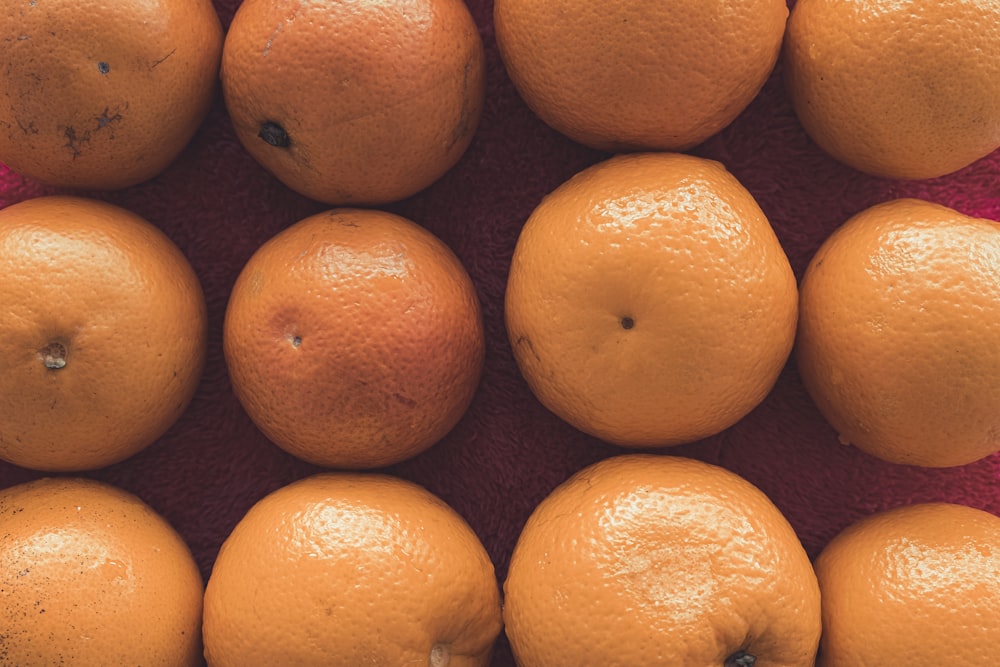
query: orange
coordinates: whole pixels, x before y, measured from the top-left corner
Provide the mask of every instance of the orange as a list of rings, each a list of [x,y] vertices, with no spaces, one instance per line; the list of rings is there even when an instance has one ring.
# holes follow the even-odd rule
[[[824,242],[808,266],[801,283],[800,323],[796,356],[802,380],[822,414],[839,433],[842,440],[886,461],[935,467],[967,464],[1000,450],[1000,275],[1000,224],[970,217],[940,205],[913,199],[897,199],[876,205],[854,215]]]
[[[18,465],[43,470],[79,470],[97,468],[123,460],[154,442],[183,414],[193,396],[201,376],[206,352],[206,309],[199,280],[184,255],[164,233],[135,214],[108,203],[77,197],[49,196],[14,204],[0,211],[0,298],[4,311],[0,323],[0,458]]]
[[[836,536],[816,559],[815,566],[822,594],[823,628],[818,667],[874,667],[892,664],[925,667],[944,665],[988,665],[994,660],[1000,633],[996,620],[1000,611],[1000,518],[981,510],[949,503],[926,503],[895,508],[861,519]]]
[[[1000,147],[1000,49],[1000,4],[992,0],[942,0],[934,2],[907,0],[798,0],[790,15],[785,42],[784,75],[796,113],[808,134],[821,148],[849,166],[876,176],[913,179],[936,177],[959,170]]]
[[[0,662],[5,665],[149,665],[198,667],[201,657],[201,624],[203,581],[188,546],[170,524],[136,496],[104,483],[68,477],[42,479],[0,490],[0,595],[3,599],[0,627]]]
[[[118,189],[148,180],[172,163],[192,138],[207,113],[215,95],[223,38],[221,23],[210,0],[158,0],[154,2],[109,2],[102,0],[10,0],[0,11],[0,31],[6,38],[0,57],[0,159],[18,173],[59,186],[90,189]]]
[[[485,62],[482,41],[469,11],[461,0],[390,0],[379,2],[343,2],[335,0],[245,0],[237,11],[226,37],[221,71],[223,92],[238,137],[249,153],[288,187],[306,196],[332,204],[379,204],[402,199],[427,187],[458,162],[470,143],[482,113],[485,90]]]
[[[792,527],[763,493],[741,477],[713,465],[680,457],[634,454],[609,458],[583,469],[555,489],[531,514],[515,546],[505,586],[505,628],[519,667],[632,667],[638,665],[687,665],[812,667],[820,634],[820,594],[811,564]]]
[[[286,486],[259,500],[239,522],[222,546],[209,579],[205,596],[204,639],[206,656],[210,667],[291,665],[335,667],[425,665],[432,667],[486,667],[501,626],[499,590],[492,563],[475,533],[453,509],[420,486],[391,476],[360,473],[321,473]]]
[[[249,416],[269,439],[293,455],[319,465],[354,468],[378,467],[401,461],[429,448],[449,432],[470,405],[482,372],[485,344],[480,309],[474,286],[458,258],[440,239],[410,220],[386,212],[360,209],[335,209],[303,219],[265,243],[244,266],[231,293],[224,324],[224,350],[234,390]]]
[[[583,170],[545,197],[525,223],[513,255],[506,292],[506,324],[516,360],[532,391],[546,407],[579,429],[612,443],[631,446],[662,446],[697,440],[724,430],[751,411],[769,393],[789,355],[794,338],[797,309],[796,279],[771,225],[749,192],[719,162],[678,154],[650,153],[618,156]]]
[[[683,150],[695,146],[730,124],[758,94],[778,59],[788,11],[784,0],[620,0],[612,4],[598,0],[496,0],[493,8],[496,39],[507,73],[528,106],[547,124],[576,141],[603,150]]]

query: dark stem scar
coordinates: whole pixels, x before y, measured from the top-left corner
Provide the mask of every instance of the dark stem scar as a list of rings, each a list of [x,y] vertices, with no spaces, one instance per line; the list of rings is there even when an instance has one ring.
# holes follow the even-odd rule
[[[620,323],[621,327],[626,330],[632,329],[635,325],[635,322],[633,318],[629,316],[625,316],[621,318]]]
[[[103,61],[97,63],[98,70],[102,75],[106,75],[110,72],[110,67],[108,63]]]
[[[728,657],[724,663],[724,667],[754,667],[757,657],[746,652],[747,651],[740,650]]]
[[[53,341],[48,344],[38,352],[46,368],[56,370],[64,368],[67,364],[67,349],[61,342]]]
[[[271,146],[282,148],[288,148],[290,145],[290,138],[285,130],[277,123],[271,121],[267,121],[262,124],[258,134],[259,137]]]

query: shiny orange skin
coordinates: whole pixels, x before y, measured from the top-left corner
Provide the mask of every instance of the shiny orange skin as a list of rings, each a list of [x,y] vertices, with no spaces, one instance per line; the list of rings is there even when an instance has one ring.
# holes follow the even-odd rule
[[[431,185],[462,158],[477,128],[485,99],[485,55],[480,35],[466,5],[460,0],[391,0],[379,2],[342,2],[335,0],[245,0],[240,6],[226,36],[221,71],[222,89],[237,136],[250,154],[288,187],[310,198],[336,205],[377,205],[403,199]]]
[[[203,588],[201,576],[189,548],[172,526],[139,498],[112,485],[80,478],[42,478],[0,491],[0,593],[4,602],[0,611],[0,662],[5,665],[144,665],[168,667],[199,666],[201,646],[200,634]]]
[[[884,665],[906,665],[916,667],[936,667],[940,665],[988,665],[994,660],[1000,629],[996,622],[1000,609],[1000,519],[988,512],[956,504],[928,503],[893,508],[860,520],[837,535],[816,559],[815,566],[822,596],[823,630],[818,667],[880,667]]]
[[[161,173],[180,155],[204,119],[215,96],[223,39],[222,27],[211,0],[159,0],[155,2],[106,2],[99,0],[8,0],[0,11],[0,33],[8,37],[0,54],[0,160],[18,173],[57,186],[95,190],[119,189],[143,182]]]
[[[383,474],[321,473],[282,487],[257,502],[235,527],[222,546],[207,585],[205,597],[204,642],[209,667],[244,667],[285,665],[337,667],[419,665],[434,667],[487,667],[501,624],[500,597],[492,563],[471,527],[443,501],[416,484]]]
[[[195,394],[204,367],[207,342],[206,306],[198,277],[181,251],[163,232],[134,213],[108,203],[80,197],[46,196],[11,205],[0,212],[0,303],[4,304],[0,320],[0,458],[21,466],[50,471],[92,470],[124,460],[150,445],[181,417]]]
[[[785,40],[783,73],[796,113],[813,141],[838,160],[869,174],[891,178],[924,179],[952,173],[1000,148],[1000,51],[995,47],[1000,37],[1000,5],[992,0],[942,0],[935,2],[887,0],[798,0],[791,11]]]
[[[578,173],[544,198],[523,226],[511,263],[505,299],[507,332],[517,363],[532,391],[545,406],[578,429],[615,444],[637,447],[673,445],[708,437],[733,425],[761,402],[773,386],[792,349],[797,312],[797,286],[789,262],[769,222],[749,192],[718,162],[681,154],[647,153],[616,156]]]
[[[360,209],[335,209],[303,219],[266,242],[244,266],[230,296],[224,324],[224,352],[235,393],[253,421],[271,441],[297,457],[326,467],[371,468],[398,462],[422,452],[444,437],[464,414],[474,396],[482,372],[485,344],[481,313],[474,285],[456,255],[440,240],[418,224],[389,212]]]
[[[686,150],[728,126],[758,94],[778,59],[788,11],[784,0],[622,0],[612,3],[594,0],[495,0],[494,21],[497,44],[509,76],[528,106],[546,123],[575,141],[604,150]]]
[[[531,514],[516,544],[505,584],[504,625],[519,667],[631,667],[637,665],[688,665],[726,667],[748,664],[812,667],[820,634],[820,597],[811,563],[791,526],[767,497],[749,482],[720,467],[681,457],[634,454],[609,458],[581,470],[549,494]]]
[[[827,238],[807,267],[800,286],[801,301],[796,360],[803,383],[822,414],[839,433],[842,441],[889,462],[934,467],[968,465],[1000,449],[1000,223],[970,217],[947,207],[918,199],[895,199],[858,212]]]

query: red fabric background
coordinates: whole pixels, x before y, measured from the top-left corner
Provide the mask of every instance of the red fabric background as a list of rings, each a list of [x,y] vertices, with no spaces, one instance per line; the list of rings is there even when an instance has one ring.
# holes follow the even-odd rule
[[[536,503],[570,474],[598,459],[625,452],[575,431],[541,407],[518,374],[504,330],[502,308],[506,271],[521,226],[540,198],[577,171],[609,156],[579,146],[546,127],[526,108],[507,78],[492,35],[492,0],[468,0],[487,49],[488,77],[485,113],[471,148],[455,168],[425,192],[386,208],[422,224],[446,241],[463,261],[477,287],[485,317],[488,355],[482,384],[468,413],[451,434],[425,454],[387,470],[435,491],[467,519],[489,550],[501,582],[519,530]],[[187,152],[165,173],[148,183],[115,193],[89,193],[136,211],[163,229],[186,253],[202,281],[209,308],[209,357],[203,380],[187,413],[161,440],[128,461],[85,474],[135,492],[168,519],[188,541],[206,579],[222,541],[246,510],[266,493],[319,469],[294,460],[264,439],[247,418],[231,392],[221,350],[221,329],[228,293],[243,264],[261,243],[294,221],[327,207],[292,193],[255,164],[236,141],[220,98]],[[840,444],[805,393],[790,361],[770,397],[743,421],[713,438],[663,452],[689,456],[724,466],[758,485],[783,510],[813,557],[843,526],[873,511],[915,501],[942,500],[958,502],[1000,514],[1000,456],[956,469],[928,470],[886,464]],[[1000,221],[1000,151],[951,176],[918,183],[870,178],[833,161],[809,141],[796,120],[782,85],[780,63],[761,94],[732,126],[690,152],[722,161],[753,193],[772,222],[798,277],[823,239],[849,215],[876,202],[900,196],[920,197]],[[0,174],[0,206],[54,191],[3,170]],[[42,474],[0,463],[0,489]],[[239,0],[214,0],[224,25],[228,26]],[[493,667],[512,667],[509,648],[501,636]]]

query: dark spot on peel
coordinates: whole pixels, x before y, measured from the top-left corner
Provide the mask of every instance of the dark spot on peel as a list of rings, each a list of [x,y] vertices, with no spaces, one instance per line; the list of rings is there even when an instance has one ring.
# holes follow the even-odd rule
[[[151,70],[154,69],[171,57],[176,52],[176,48],[165,55],[159,59],[154,62],[150,67]]]
[[[620,321],[620,324],[623,329],[628,330],[632,329],[635,325],[634,318],[627,316],[623,316]]]
[[[535,359],[540,362],[541,360],[540,356],[536,351],[530,338],[526,335],[522,335],[517,338],[515,343],[515,347],[525,346]]]
[[[280,148],[288,148],[290,145],[290,138],[285,130],[279,124],[269,121],[261,125],[258,136],[267,143],[272,146]]]
[[[95,118],[97,122],[97,126],[95,129],[99,130],[115,123],[119,123],[123,118],[120,110],[116,107],[114,111],[112,111],[106,106],[103,113]],[[123,106],[127,109],[127,104]]]
[[[470,75],[477,56],[471,56],[464,65],[461,93],[462,100],[459,117],[452,130],[448,147],[449,151],[453,146],[467,137],[474,129],[472,119],[472,109],[478,102],[472,98],[470,87]]]
[[[398,402],[410,408],[414,408],[418,405],[416,401],[403,395],[399,393],[393,393],[392,397]]]
[[[99,61],[97,65],[99,71],[102,75],[106,75],[110,72],[110,67],[108,63],[103,61]]]
[[[83,136],[78,136],[74,127],[69,126],[64,129],[63,135],[67,142],[63,145],[72,152],[72,158],[75,159],[82,153],[81,144],[85,142],[89,141],[89,132],[84,132]]]

